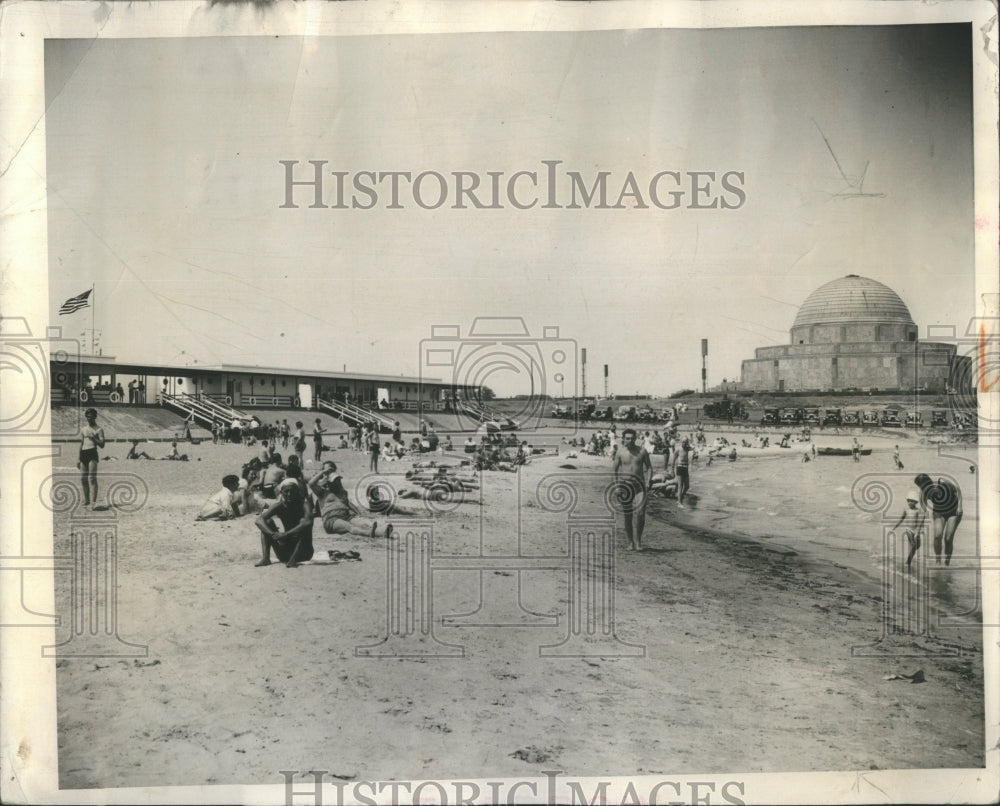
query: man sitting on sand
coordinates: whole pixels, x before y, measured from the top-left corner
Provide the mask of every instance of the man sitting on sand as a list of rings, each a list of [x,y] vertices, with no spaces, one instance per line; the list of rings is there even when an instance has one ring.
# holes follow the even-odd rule
[[[273,448],[269,444],[268,440],[265,439],[260,442],[260,447],[258,451],[258,458],[260,459],[262,466],[270,465],[271,459],[274,454]]]
[[[264,470],[261,478],[260,491],[261,495],[264,499],[277,500],[278,496],[278,485],[286,478],[286,472],[282,464],[282,459],[281,455],[277,453],[272,453],[269,458],[269,462]]]
[[[148,460],[153,459],[153,457],[144,451],[138,451],[137,447],[140,441],[135,438],[132,442],[131,447],[126,457],[127,460],[147,459]]]
[[[362,517],[359,512],[351,503],[347,492],[343,487],[342,478],[337,472],[336,464],[330,461],[326,461],[319,472],[310,479],[308,486],[317,499],[324,530],[328,534],[350,534],[372,537],[383,536],[387,539],[391,539],[393,526],[387,523],[382,531],[378,527],[378,522]]]
[[[615,454],[612,466],[615,482],[619,488],[624,515],[626,536],[629,543],[627,550],[642,551],[642,536],[644,528],[646,501],[646,493],[648,486],[646,471],[652,477],[652,468],[649,456],[645,449],[636,445],[636,431],[632,428],[626,428],[622,433],[622,446]]]
[[[261,533],[262,560],[254,565],[259,567],[271,564],[270,554],[273,548],[276,558],[292,569],[300,563],[311,559],[314,551],[312,542],[313,510],[308,497],[302,495],[300,487],[294,479],[286,479],[279,487],[279,500],[274,503],[257,518],[256,525]],[[280,529],[275,521],[276,517],[281,525]]]
[[[924,531],[925,519],[925,512],[920,503],[920,490],[914,490],[907,494],[906,507],[893,527],[893,532],[905,522],[904,534],[910,547],[906,560],[907,567],[909,567],[916,552],[921,545],[921,537]]]
[[[163,460],[182,461],[188,461],[188,457],[187,454],[180,454],[177,447],[177,443],[175,440],[172,444],[172,448],[170,453],[166,457],[162,457]]]
[[[239,502],[243,496],[240,490],[240,478],[232,473],[222,478],[222,489],[208,499],[196,517],[195,521],[216,520],[224,520],[237,517],[245,511],[245,505],[240,507]]]

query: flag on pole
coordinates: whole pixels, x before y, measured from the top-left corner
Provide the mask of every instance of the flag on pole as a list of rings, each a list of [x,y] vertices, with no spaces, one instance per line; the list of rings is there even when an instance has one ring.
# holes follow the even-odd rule
[[[59,310],[59,315],[69,314],[86,307],[89,307],[89,299],[92,289],[88,290],[76,296],[72,297],[65,301]]]

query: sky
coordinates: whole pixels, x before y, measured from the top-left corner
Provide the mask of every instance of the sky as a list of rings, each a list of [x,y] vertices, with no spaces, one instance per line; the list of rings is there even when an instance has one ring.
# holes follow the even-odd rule
[[[797,309],[813,289],[848,273],[872,277],[898,292],[919,326],[954,325],[962,332],[974,308],[970,26],[868,27],[560,32],[372,36],[53,40],[46,42],[46,155],[51,321],[89,343],[92,316],[103,353],[124,360],[199,366],[230,364],[418,375],[422,343],[438,325],[456,326],[464,339],[476,317],[522,317],[532,337],[553,326],[569,344],[587,349],[588,393],[603,392],[602,365],[609,364],[609,392],[663,395],[701,385],[701,338],[709,340],[708,384],[735,378],[755,347],[786,343]],[[613,209],[545,209],[545,190],[533,209],[516,209],[502,192],[502,209],[454,209],[453,171],[471,172],[487,187],[490,172],[546,171],[543,160],[559,160],[557,190],[565,206],[572,170],[589,183],[606,170],[612,206],[631,171],[646,208],[632,196]],[[312,188],[294,188],[295,209],[287,208],[284,159],[298,161],[296,179],[311,178],[310,160],[325,160],[324,172],[346,172],[347,191],[358,172],[437,172],[453,185],[440,209],[422,208],[404,181],[399,209],[389,209],[388,182],[371,209],[337,209],[334,176],[324,173],[323,208],[311,208]],[[649,180],[662,171],[716,173],[709,195],[731,206],[692,210],[690,185],[677,209],[659,209],[649,199]],[[525,374],[498,370],[488,382],[500,394],[527,393]],[[61,302],[93,286],[95,308],[59,317]],[[737,171],[742,195],[721,191],[719,178]],[[421,185],[425,207],[439,194],[434,176]],[[570,394],[578,367],[553,393]],[[522,176],[521,200],[534,198]]]

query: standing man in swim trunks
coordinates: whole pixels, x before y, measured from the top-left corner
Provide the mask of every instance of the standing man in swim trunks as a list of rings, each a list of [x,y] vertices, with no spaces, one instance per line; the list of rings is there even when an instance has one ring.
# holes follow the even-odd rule
[[[312,434],[314,443],[314,460],[319,463],[321,460],[323,448],[323,434],[325,433],[326,429],[322,426],[320,418],[316,418]]]
[[[689,439],[685,437],[680,446],[676,451],[674,457],[674,471],[678,481],[678,488],[677,492],[678,502],[678,507],[684,509],[685,507],[683,502],[684,498],[690,487],[689,474],[689,469],[692,451],[692,447]]]
[[[622,487],[623,505],[626,535],[629,544],[627,550],[642,550],[642,537],[645,519],[646,494],[652,475],[652,468],[649,455],[645,448],[636,445],[636,431],[632,428],[626,428],[622,433],[622,446],[616,451],[612,464],[615,483]]]
[[[105,447],[105,437],[103,428],[98,427],[96,422],[97,414],[96,409],[88,408],[85,412],[86,425],[81,429],[81,444],[79,453],[78,466],[81,472],[81,479],[84,497],[84,506],[92,506],[97,509],[98,488],[97,473],[99,458],[98,449]]]
[[[933,533],[933,543],[937,564],[941,563],[942,541],[945,555],[945,565],[949,565],[953,550],[953,542],[957,528],[963,516],[962,493],[957,484],[949,479],[940,478],[935,482],[926,474],[920,474],[915,477],[914,482],[920,490],[923,502],[932,513]]]

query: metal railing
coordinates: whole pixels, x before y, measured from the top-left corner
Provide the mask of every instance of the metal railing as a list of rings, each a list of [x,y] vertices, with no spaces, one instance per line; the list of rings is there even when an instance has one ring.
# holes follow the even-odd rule
[[[196,397],[185,394],[179,395],[172,395],[161,391],[158,396],[159,404],[169,406],[189,416],[193,415],[197,420],[210,427],[214,422],[221,421],[227,423],[234,419],[248,419],[249,415],[228,405],[216,401],[206,397]]]

